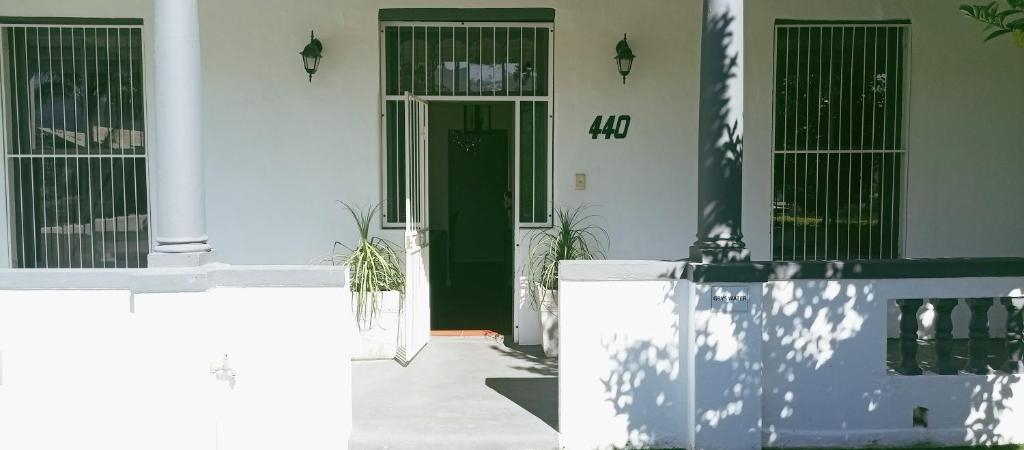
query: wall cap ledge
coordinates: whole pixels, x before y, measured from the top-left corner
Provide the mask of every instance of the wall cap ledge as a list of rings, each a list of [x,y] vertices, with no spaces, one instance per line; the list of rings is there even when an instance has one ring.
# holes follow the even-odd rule
[[[816,261],[763,261],[720,263],[697,263],[683,260],[677,261],[612,260],[598,261],[562,261],[559,269],[560,281],[630,281],[685,280],[698,283],[710,283],[729,282],[750,283],[797,280],[848,280],[1004,277],[1024,277],[1024,257],[987,257],[983,258],[929,258],[886,260]]]
[[[347,270],[341,266],[255,265],[231,265],[219,263],[213,263],[202,266],[183,268],[103,269],[8,269],[0,270],[0,290],[128,290],[134,293],[184,292],[201,292],[216,287],[346,287]]]

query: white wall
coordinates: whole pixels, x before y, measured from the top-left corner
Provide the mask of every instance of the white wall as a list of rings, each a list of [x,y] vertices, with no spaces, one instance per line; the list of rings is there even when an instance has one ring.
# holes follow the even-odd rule
[[[203,73],[203,114],[209,235],[224,262],[305,264],[329,252],[334,240],[353,241],[355,230],[335,200],[365,204],[380,201],[378,8],[396,7],[555,7],[555,195],[557,205],[593,204],[607,220],[613,258],[681,258],[695,235],[696,137],[700,13],[698,0],[591,0],[450,0],[442,4],[427,0],[335,0],[285,1],[206,0],[200,2]],[[875,0],[859,2],[804,0],[782,0],[770,2],[747,2],[747,32],[744,233],[755,259],[769,259],[772,26],[775,18],[912,19],[913,30],[906,252],[907,257],[1023,255],[1024,184],[1015,182],[1016,170],[1024,164],[1024,145],[1016,119],[1024,94],[1018,85],[1024,69],[1019,50],[1004,40],[982,44],[979,27],[959,16],[954,0]],[[104,17],[141,17],[152,24],[150,0],[0,0],[0,15]],[[632,126],[626,140],[591,140],[586,130],[597,114],[631,114]],[[312,28],[324,43],[325,57],[312,83],[307,83],[298,55]],[[624,86],[612,60],[614,45],[627,32],[638,60]],[[587,173],[587,191],[573,191],[574,173]],[[147,41],[147,75],[152,81],[152,44]],[[149,102],[150,131],[160,126],[152,122],[154,104]],[[399,232],[386,232],[394,241],[402,240]]]
[[[0,291],[0,447],[23,449],[86,448],[135,449],[213,449],[346,448],[351,430],[350,318],[347,292],[340,288],[217,288],[206,292],[146,294],[107,290]],[[226,352],[228,367],[236,372],[234,385],[209,372],[220,367]]]
[[[431,1],[393,2],[363,0],[342,2],[263,2],[259,8],[243,7],[239,1],[202,2],[203,34],[210,234],[213,244],[229,262],[304,262],[326,251],[335,239],[352,240],[352,227],[332,202],[337,199],[358,203],[379,202],[378,73],[379,67],[377,13],[380,7],[441,7]],[[689,196],[680,196],[692,182],[692,170],[679,143],[694,141],[695,102],[663,100],[695,98],[696,68],[696,15],[672,1],[645,1],[643,7],[621,2],[527,1],[486,2],[458,0],[442,6],[461,7],[556,7],[555,56],[555,191],[557,204],[593,203],[606,218],[613,239],[612,254],[622,257],[674,257],[683,254],[693,235],[687,213],[694,208]],[[592,141],[586,131],[596,114],[632,114],[630,138],[622,141]],[[325,58],[312,84],[305,83],[295,51],[304,44],[309,28],[315,28],[325,45]],[[639,56],[636,70],[625,87],[619,81],[612,57],[615,43],[627,31]],[[574,172],[588,173],[588,190],[580,192],[571,190]],[[647,239],[650,234],[666,236],[660,243]],[[644,227],[637,227],[637,217],[644,217]]]
[[[564,262],[560,287],[560,431],[567,448],[608,448],[630,444],[649,444],[667,436],[689,438],[686,448],[834,447],[845,448],[871,446],[895,447],[925,443],[933,445],[986,445],[1024,442],[1024,384],[1019,374],[900,376],[888,370],[886,359],[887,307],[894,298],[1024,296],[1024,278],[865,280],[802,280],[747,284],[686,282],[664,263],[636,261]],[[747,290],[750,300],[749,312],[724,312],[709,306],[708,294],[720,286]],[[913,414],[916,407],[928,408],[927,427],[913,427]]]
[[[692,394],[685,384],[691,369],[686,365],[689,282],[647,280],[628,283],[573,281],[560,282],[559,346],[559,428],[562,446],[567,449],[591,449],[649,447],[662,448],[689,447],[693,432],[687,420]]]
[[[334,240],[353,241],[355,230],[334,200],[363,204],[380,201],[378,102],[379,67],[377,16],[380,7],[556,7],[555,190],[558,204],[592,203],[607,219],[615,256],[670,258],[682,255],[693,238],[691,185],[695,171],[685,158],[687,142],[695,142],[696,103],[684,99],[695,99],[698,15],[692,11],[695,1],[646,0],[640,4],[611,1],[486,1],[454,0],[442,6],[432,1],[267,1],[220,0],[200,2],[203,73],[203,114],[209,235],[222,260],[232,263],[307,263],[329,252]],[[151,24],[151,2],[131,0],[39,1],[0,0],[1,15],[56,16],[142,17]],[[597,114],[631,114],[633,118],[628,140],[591,140],[586,130]],[[307,41],[312,28],[324,43],[325,57],[312,83],[307,82],[297,53]],[[634,73],[623,86],[613,63],[614,45],[627,32],[638,57]],[[588,190],[572,191],[573,173],[588,174]],[[665,237],[657,243],[647,238],[651,234]],[[387,232],[392,239],[400,242],[400,233]]]
[[[695,284],[678,277],[680,265],[639,261],[599,261],[595,262],[565,262],[560,267],[559,300],[560,304],[559,423],[562,445],[568,449],[604,449],[636,447],[710,449],[759,449],[762,439],[760,426],[762,369],[760,320],[762,316],[760,284],[718,284],[733,294],[748,293],[749,307],[742,311],[723,312],[712,305],[711,295],[722,293],[708,285]]]
[[[885,358],[886,314],[889,301],[899,298],[1017,296],[1024,295],[1024,278],[978,278],[938,280],[831,281],[809,280],[765,283],[763,418],[765,446],[897,446],[929,442],[936,444],[999,444],[1024,442],[1024,430],[1019,425],[1024,419],[1024,385],[1018,375],[899,376],[888,371]],[[928,407],[928,428],[912,427],[913,408]]]

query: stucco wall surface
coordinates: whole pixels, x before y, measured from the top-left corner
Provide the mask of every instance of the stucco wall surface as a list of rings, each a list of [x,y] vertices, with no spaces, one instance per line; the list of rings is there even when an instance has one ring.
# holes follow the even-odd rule
[[[556,205],[593,204],[612,238],[610,257],[655,259],[684,257],[695,233],[696,144],[700,3],[695,0],[586,1],[570,0],[451,0],[442,4],[425,0],[316,0],[297,2],[281,0],[220,0],[199,2],[203,71],[203,137],[209,235],[223,262],[239,264],[304,264],[330,252],[333,241],[353,242],[356,230],[334,200],[366,205],[380,200],[378,9],[393,7],[555,7],[554,193]],[[979,26],[961,18],[953,0],[876,0],[857,2],[833,0],[748,1],[746,8],[744,234],[755,259],[770,258],[771,182],[772,27],[775,19],[911,19],[912,31],[905,254],[912,257],[1023,255],[1024,185],[1014,181],[1024,159],[1017,112],[1024,99],[1019,83],[1024,71],[1020,50],[1004,40],[982,44]],[[140,17],[152,25],[152,2],[133,0],[0,0],[0,15],[48,17]],[[631,114],[632,124],[627,140],[592,140],[586,130],[598,115]],[[326,54],[312,83],[307,82],[297,53],[307,41],[311,28],[324,43]],[[612,60],[614,45],[627,32],[637,57],[633,72],[623,86]],[[146,81],[153,80],[153,32],[146,28]],[[153,110],[160,106],[149,101],[149,131],[160,131]],[[575,173],[587,174],[587,190],[573,190]],[[0,233],[0,251],[6,247],[7,233]],[[384,234],[401,242],[399,231]]]
[[[688,367],[685,363],[689,282],[643,281],[629,283],[561,281],[559,288],[560,307],[559,322],[559,428],[562,445],[568,449],[621,448],[630,446],[663,448],[688,447],[692,433],[687,419],[692,394],[686,384]]]
[[[808,280],[766,283],[762,289],[765,304],[763,353],[764,361],[763,409],[764,445],[775,447],[798,446],[896,446],[928,442],[946,444],[996,444],[1024,442],[1020,423],[1024,422],[1024,383],[1019,375],[941,375],[901,376],[889,371],[886,364],[886,314],[890,301],[903,298],[1024,296],[1024,280],[1017,278],[980,278],[972,279],[922,280],[839,281]],[[915,407],[927,408],[927,427],[913,427]]]
[[[1018,277],[927,280],[804,280],[746,284],[725,283],[707,284],[670,279],[663,263],[633,261],[563,263],[560,290],[561,314],[560,408],[563,442],[574,448],[610,448],[624,444],[645,445],[667,436],[681,437],[686,448],[835,447],[898,446],[924,443],[950,445],[1023,443],[1024,382],[1020,376],[997,372],[991,375],[901,376],[889,370],[886,362],[887,308],[894,299],[941,297],[1024,297],[1024,280]],[[744,292],[750,300],[744,311],[714,308],[709,296],[719,292]],[[914,408],[926,408],[925,426],[914,426]],[[672,413],[671,422],[649,411]],[[591,431],[578,421],[598,424]],[[677,366],[683,375],[673,375]]]
[[[351,427],[350,319],[347,292],[339,288],[216,288],[205,292],[133,294],[125,290],[0,291],[0,448],[23,449],[87,448],[132,449],[226,449],[347,448]]]

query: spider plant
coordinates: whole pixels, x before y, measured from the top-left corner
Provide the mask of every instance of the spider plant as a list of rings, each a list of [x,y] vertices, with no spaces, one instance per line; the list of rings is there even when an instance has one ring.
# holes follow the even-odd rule
[[[535,306],[540,306],[536,297],[538,289],[557,290],[559,262],[565,260],[586,260],[603,259],[609,243],[608,233],[594,222],[600,217],[587,213],[588,207],[583,205],[569,208],[556,208],[554,226],[548,230],[539,231],[531,236],[529,246],[529,254],[526,273],[531,298]]]
[[[339,261],[349,268],[351,276],[351,290],[355,295],[356,305],[355,318],[360,329],[364,330],[372,327],[380,312],[382,292],[391,290],[403,292],[405,280],[396,244],[376,236],[370,236],[370,229],[373,218],[379,210],[379,205],[361,209],[357,209],[344,202],[340,202],[351,215],[357,227],[359,235],[358,243],[352,248],[340,242],[334,242],[334,251],[330,259],[333,264]],[[339,246],[347,251],[347,255],[338,255]]]

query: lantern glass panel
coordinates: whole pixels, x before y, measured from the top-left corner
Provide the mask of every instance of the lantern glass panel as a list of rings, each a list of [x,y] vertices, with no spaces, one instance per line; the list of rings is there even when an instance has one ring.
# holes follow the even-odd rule
[[[630,73],[631,69],[633,58],[618,58],[617,60],[620,74],[624,75]]]

